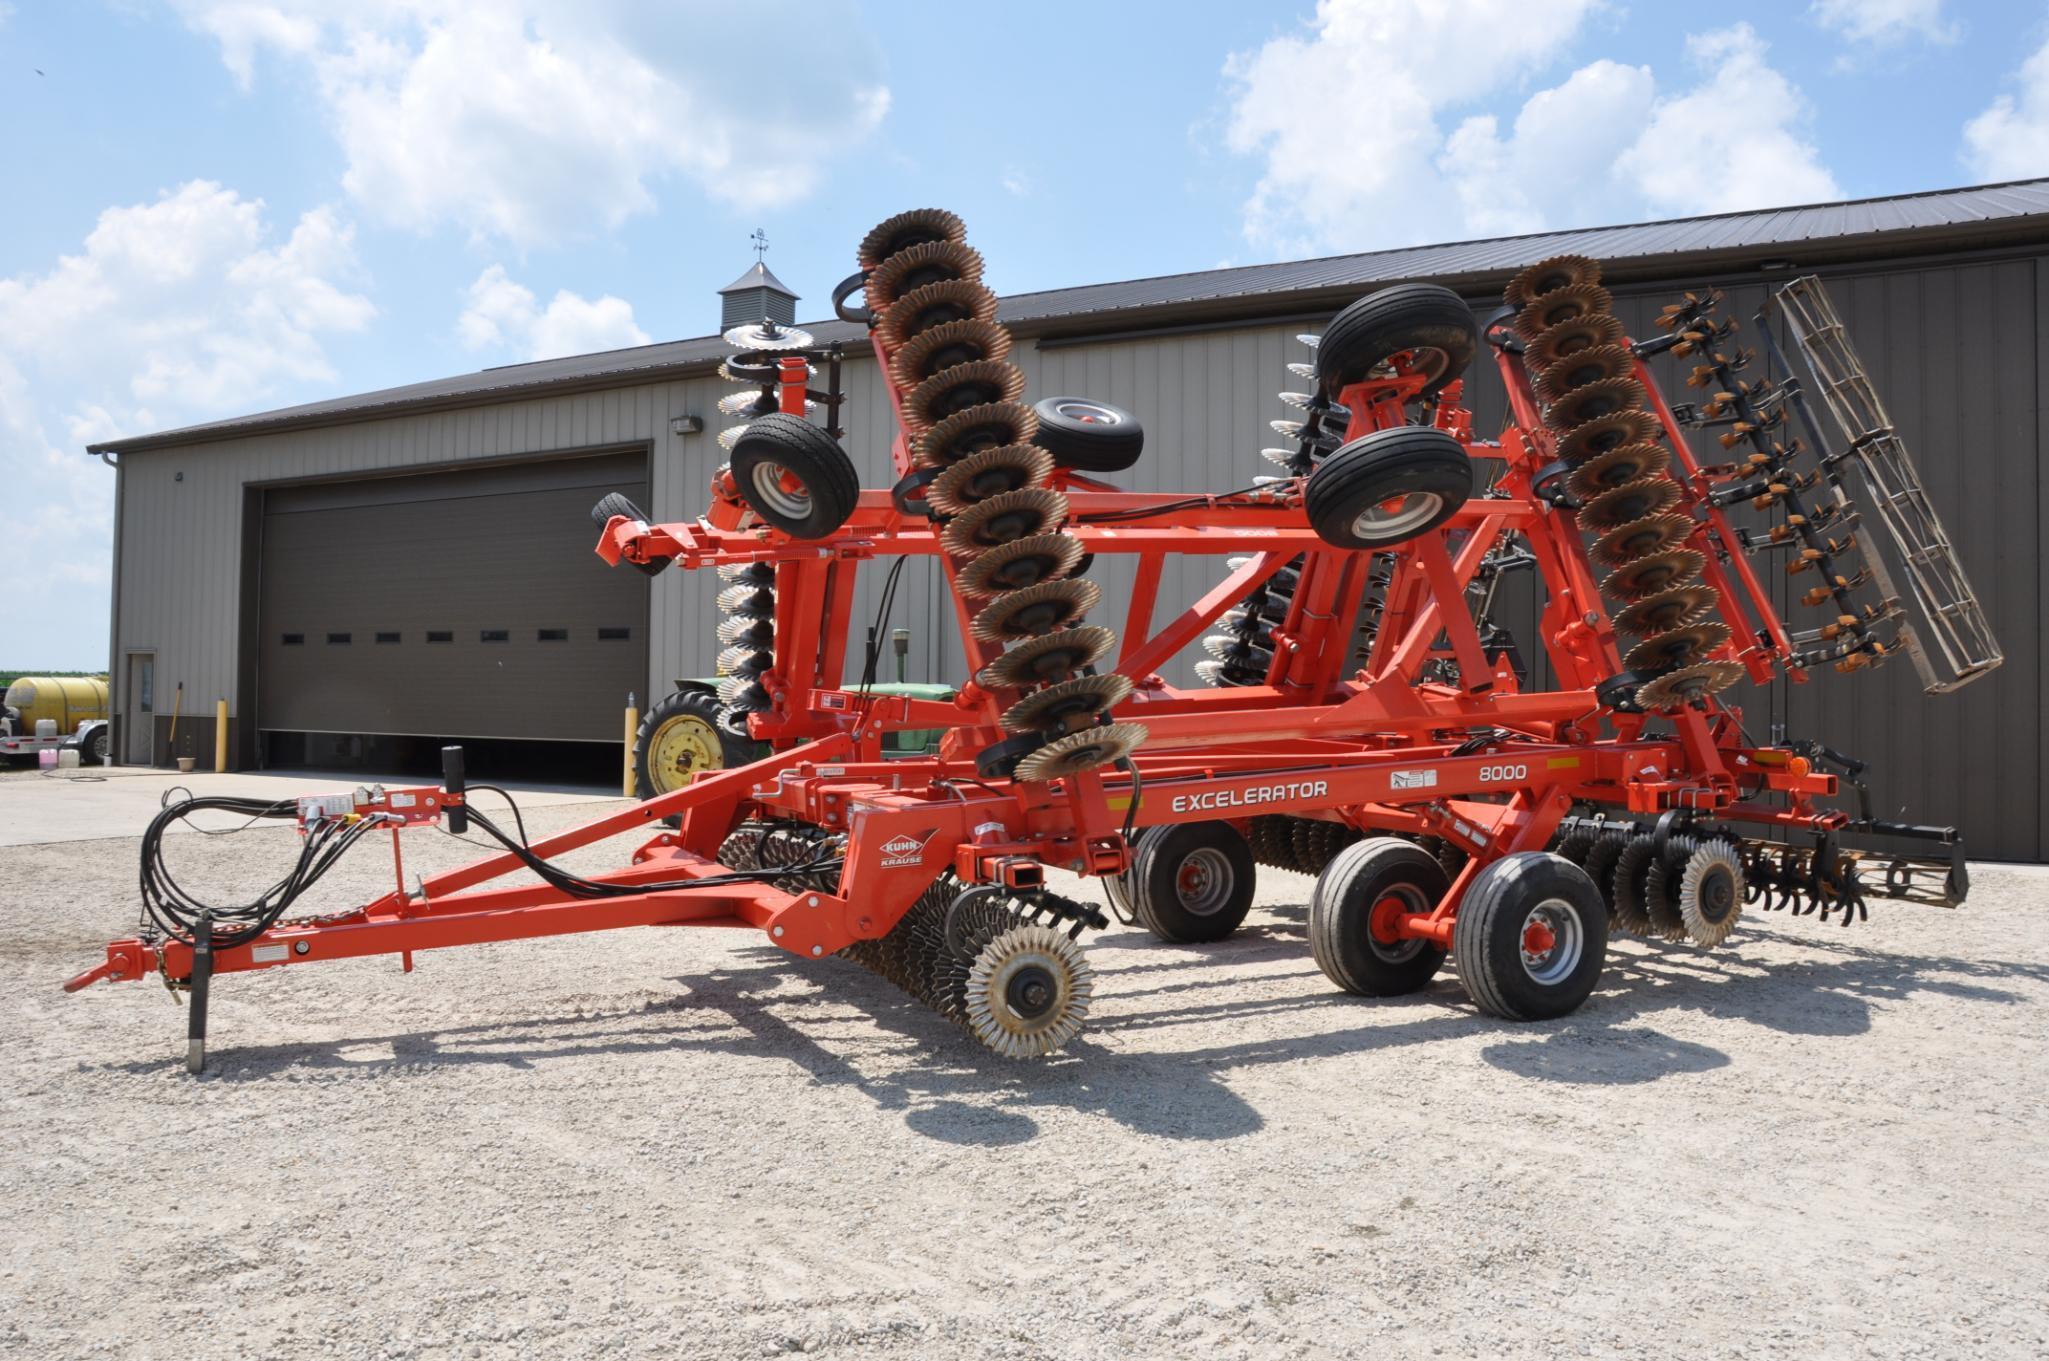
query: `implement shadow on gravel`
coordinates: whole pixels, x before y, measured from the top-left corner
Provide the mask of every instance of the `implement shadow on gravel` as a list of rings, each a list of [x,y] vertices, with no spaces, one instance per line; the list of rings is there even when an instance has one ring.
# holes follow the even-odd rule
[[[2049,968],[2030,964],[1888,954],[1836,938],[1775,931],[1763,939],[1800,948],[1805,958],[1762,965],[1737,946],[1708,955],[1625,940],[1611,955],[1602,987],[1580,1012],[1555,1022],[1515,1026],[1477,1014],[1448,970],[1420,994],[1368,1000],[1328,990],[1286,993],[1305,976],[1321,982],[1300,939],[1299,913],[1284,907],[1225,942],[1193,950],[1162,946],[1140,931],[1111,931],[1095,940],[1100,997],[1113,1005],[1063,1054],[1043,1063],[1016,1063],[988,1054],[949,1022],[867,971],[835,961],[807,964],[768,946],[746,946],[721,966],[674,979],[676,995],[633,1009],[265,1046],[242,1046],[225,1033],[205,1081],[391,1079],[443,1067],[486,1066],[520,1070],[548,1061],[703,1050],[790,1061],[819,1085],[849,1087],[923,1137],[957,1145],[995,1147],[1025,1143],[1042,1133],[1035,1111],[1063,1110],[1096,1115],[1137,1132],[1183,1141],[1225,1141],[1260,1131],[1265,1118],[1222,1080],[1235,1069],[1358,1055],[1469,1037],[1492,1039],[1479,1057],[1498,1069],[1530,1080],[1571,1084],[1634,1084],[1724,1067],[1732,1061],[1721,1049],[1667,1036],[1642,1021],[1657,1013],[1689,1009],[1803,1038],[1858,1035],[1871,1029],[1873,1008],[1924,992],[2004,1006],[2030,1000],[2004,983],[2049,983]],[[1178,1027],[1296,1016],[1339,1025],[1355,1007],[1370,1023],[1312,1033],[1265,1034],[1208,1048],[1155,1052],[1105,1048],[1095,1037],[1137,1040]],[[1276,996],[1206,1001],[1211,989],[1243,986],[1241,970],[1278,964]],[[156,1077],[167,1065],[161,1059],[106,1065],[107,1070]],[[849,1037],[844,1024],[851,1012],[873,1022],[885,1039]]]
[[[1859,1036],[1871,1030],[1874,1004],[1905,1002],[1918,992],[1998,1005],[2017,1005],[2030,999],[1993,982],[2024,980],[2049,984],[2049,969],[2017,963],[1889,954],[1829,936],[1774,932],[1767,939],[1825,957],[1764,965],[1745,957],[1743,942],[1711,954],[1629,940],[1619,952],[1612,941],[1602,986],[1579,1013],[1548,1024],[1515,1028],[1516,1037],[1490,1046],[1480,1056],[1493,1067],[1531,1079],[1572,1084],[1614,1085],[1650,1082],[1669,1075],[1708,1071],[1731,1062],[1722,1050],[1670,1037],[1646,1026],[1629,1024],[1648,1013],[1679,1009],[1699,1011],[1723,1020],[1745,1021],[1789,1036],[1821,1038]]]

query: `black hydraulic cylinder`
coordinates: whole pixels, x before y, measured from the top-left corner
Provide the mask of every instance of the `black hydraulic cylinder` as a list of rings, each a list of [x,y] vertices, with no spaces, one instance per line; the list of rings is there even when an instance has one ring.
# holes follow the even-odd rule
[[[464,835],[468,829],[467,806],[461,801],[466,789],[464,750],[459,744],[441,748],[444,793],[452,797],[446,808],[448,830],[454,835]]]

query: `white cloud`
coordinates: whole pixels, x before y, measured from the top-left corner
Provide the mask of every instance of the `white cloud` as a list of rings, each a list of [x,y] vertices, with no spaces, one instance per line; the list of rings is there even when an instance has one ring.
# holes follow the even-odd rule
[[[1974,174],[1987,181],[2000,181],[2049,175],[2049,43],[2045,43],[2026,60],[2018,74],[2019,93],[2002,93],[1963,129],[1964,158]]]
[[[1840,192],[1803,132],[1808,110],[1798,90],[1766,62],[1766,46],[1747,24],[1689,38],[1688,54],[1706,72],[1697,87],[1662,96],[1652,70],[1598,58],[1520,103],[1511,119],[1487,107],[1562,54],[1597,7],[1593,0],[1448,0],[1420,8],[1397,0],[1323,0],[1307,33],[1281,37],[1226,64],[1235,97],[1226,142],[1234,150],[1263,156],[1263,173],[1245,210],[1247,239],[1278,254],[1367,249],[1625,220],[1651,213],[1688,214],[1827,198]],[[1723,161],[1708,154],[1709,128],[1732,128]]]
[[[1654,82],[1650,69],[1599,60],[1575,72],[1560,86],[1533,94],[1516,116],[1510,135],[1504,139],[1492,114],[1468,118],[1450,137],[1436,165],[1454,186],[1463,212],[1463,229],[1473,234],[1502,235],[1536,231],[1561,220],[1581,220],[1596,197],[1613,197],[1607,170],[1632,143],[1653,104]]]
[[[662,179],[680,174],[719,201],[742,209],[771,208],[802,199],[815,189],[830,158],[871,135],[890,106],[877,52],[848,4],[807,7],[803,23],[767,30],[743,7],[656,6],[618,0],[173,0],[192,26],[218,40],[224,62],[245,86],[275,57],[289,81],[309,76],[347,159],[343,185],[365,213],[389,224],[425,231],[446,223],[523,247],[588,235],[650,208]],[[804,72],[803,79],[773,79],[777,69]]]
[[[82,451],[86,443],[240,412],[335,376],[324,351],[325,338],[364,329],[375,308],[351,287],[358,271],[349,227],[327,208],[305,213],[281,243],[267,225],[264,205],[211,182],[194,180],[145,203],[104,210],[80,249],[44,269],[0,279],[0,462],[7,470],[7,493],[0,501],[0,539],[10,547],[10,588],[0,595],[0,638],[36,647],[11,665],[103,664],[113,474]]]
[[[1335,244],[1402,244],[1440,238],[1461,219],[1457,197],[1435,168],[1446,141],[1437,121],[1443,111],[1471,103],[1553,57],[1573,39],[1595,0],[1446,0],[1421,6],[1399,0],[1320,0],[1307,32],[1275,38],[1253,53],[1233,55],[1224,70],[1236,89],[1226,137],[1232,151],[1264,155],[1264,171],[1246,210],[1246,234],[1254,243],[1288,254]]]
[[[1959,26],[1943,14],[1943,0],[1816,0],[1810,9],[1815,20],[1854,42],[1876,45],[1898,43],[1914,37],[1938,43],[1953,43],[1959,36]]]
[[[503,266],[493,264],[471,284],[457,327],[462,342],[471,349],[510,349],[535,360],[649,344],[651,338],[635,324],[631,304],[610,294],[591,300],[567,290],[558,291],[543,310],[532,291],[509,277]]]
[[[1653,211],[1682,215],[1826,201],[1842,196],[1839,185],[1820,160],[1818,149],[1800,134],[1808,109],[1799,91],[1766,61],[1766,45],[1747,23],[1688,38],[1689,59],[1708,70],[1704,83],[1659,105],[1635,143],[1616,160],[1615,172],[1638,186]]]
[[[1027,197],[1032,193],[1033,187],[1032,179],[1026,171],[1014,165],[1005,168],[1000,181],[1002,187],[1008,192],[1017,197]]]

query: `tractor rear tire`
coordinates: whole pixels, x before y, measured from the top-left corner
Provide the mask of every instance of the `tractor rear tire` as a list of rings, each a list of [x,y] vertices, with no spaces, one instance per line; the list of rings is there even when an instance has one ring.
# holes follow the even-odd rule
[[[1316,350],[1315,371],[1326,395],[1335,400],[1343,388],[1363,380],[1373,369],[1400,353],[1411,352],[1429,379],[1421,395],[1428,397],[1461,376],[1479,350],[1479,333],[1470,307],[1453,291],[1433,284],[1403,284],[1377,291],[1343,308],[1324,329]]]
[[[1474,473],[1472,462],[1456,438],[1443,431],[1427,426],[1401,426],[1374,431],[1343,446],[1318,465],[1307,480],[1304,493],[1306,514],[1318,536],[1336,547],[1362,551],[1389,547],[1421,536],[1447,521],[1472,495]]]
[[[714,694],[699,690],[684,690],[673,693],[649,708],[636,730],[634,757],[635,795],[643,801],[682,788],[699,772],[727,769],[754,761],[765,749],[763,744],[731,735],[717,720],[722,707]]]
[[[1134,414],[1104,402],[1082,397],[1056,396],[1038,401],[1032,406],[1040,425],[1033,442],[1051,453],[1059,466],[1083,472],[1114,472],[1128,469],[1137,462],[1143,450],[1144,432]]]
[[[1538,851],[1512,854],[1483,868],[1467,886],[1455,918],[1452,955],[1461,981],[1473,1003],[1484,1013],[1516,1022],[1552,1019],[1574,1012],[1592,992],[1604,963],[1609,918],[1599,890],[1584,870],[1559,856]]]
[[[749,507],[765,522],[797,539],[822,539],[841,527],[852,513],[860,492],[859,478],[851,460],[834,436],[800,417],[778,412],[753,421],[732,448],[731,473]]]
[[[1410,840],[1378,836],[1346,846],[1321,872],[1309,902],[1309,934],[1316,965],[1339,987],[1358,996],[1385,997],[1411,994],[1428,985],[1441,966],[1447,952],[1432,941],[1413,938],[1389,938],[1376,929],[1375,917],[1390,910],[1385,903],[1406,912],[1427,913],[1437,908],[1451,883],[1434,856]]]
[[[1148,831],[1139,839],[1126,889],[1136,920],[1161,939],[1173,943],[1204,943],[1225,939],[1241,925],[1251,907],[1257,873],[1249,844],[1228,822],[1168,824]]]

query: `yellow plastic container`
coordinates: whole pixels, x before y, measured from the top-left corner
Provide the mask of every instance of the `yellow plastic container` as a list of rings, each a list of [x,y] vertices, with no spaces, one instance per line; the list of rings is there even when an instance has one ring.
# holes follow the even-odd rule
[[[5,691],[5,706],[18,710],[22,718],[16,731],[34,733],[37,720],[48,719],[54,722],[60,735],[69,735],[85,720],[107,718],[109,711],[108,683],[104,678],[82,677],[24,677],[16,679]]]

